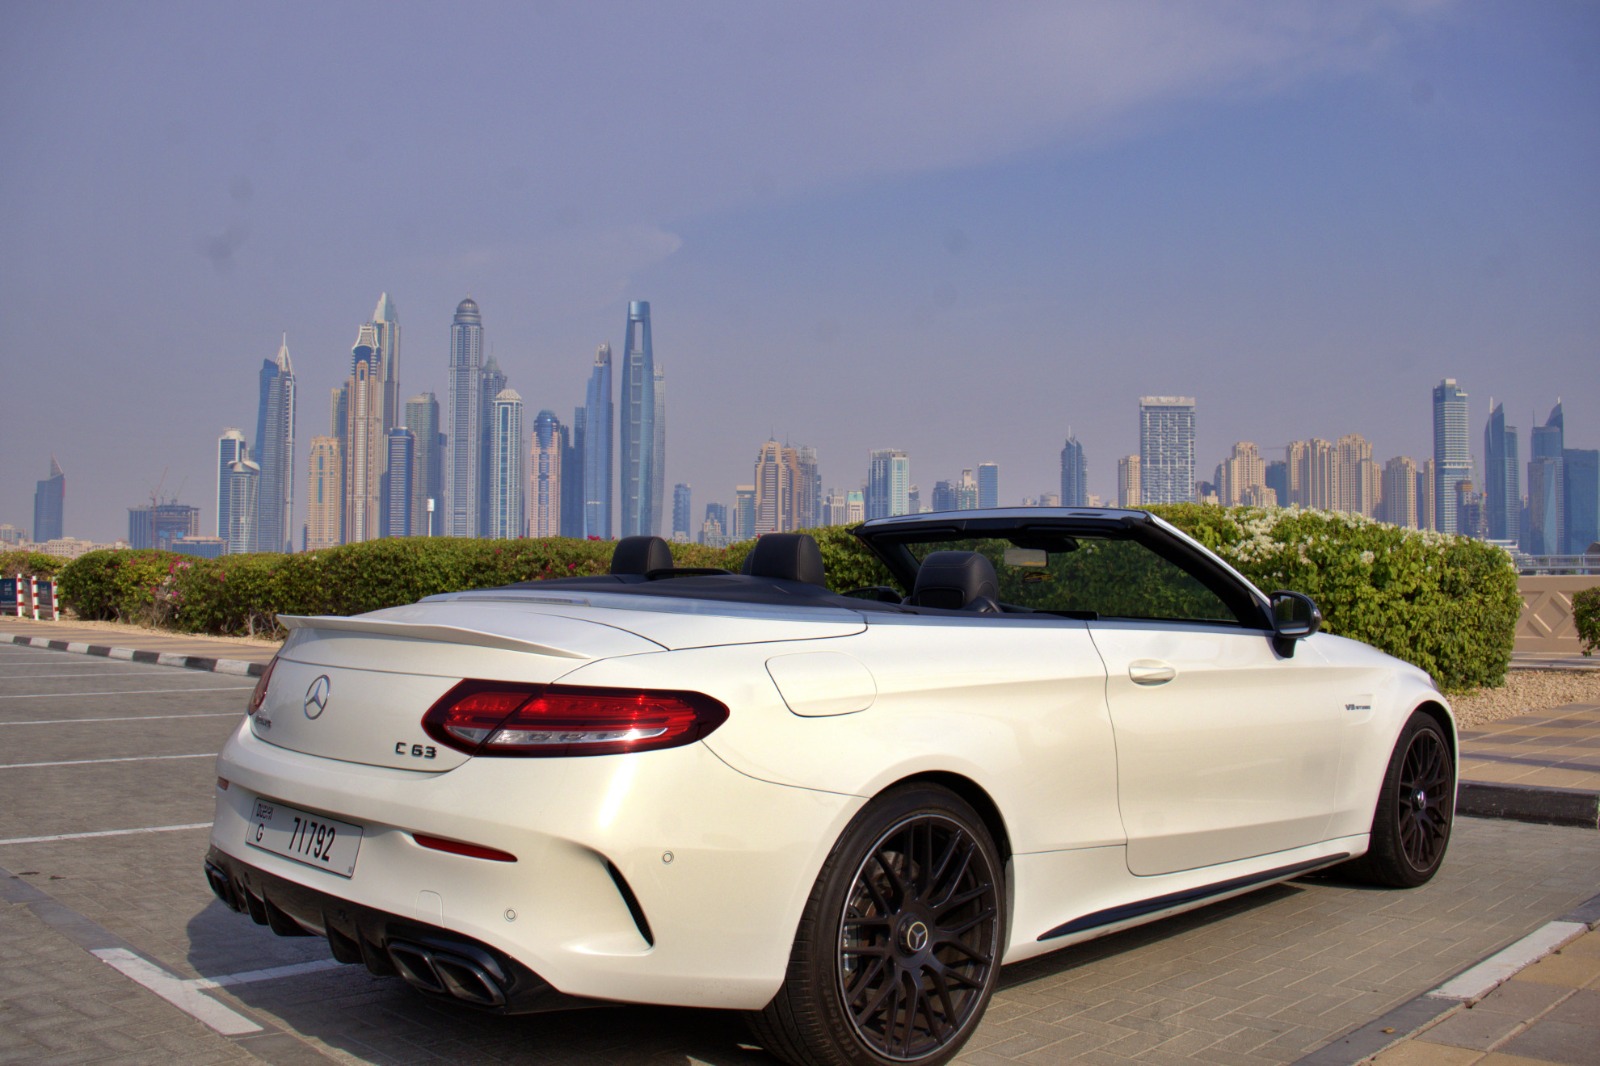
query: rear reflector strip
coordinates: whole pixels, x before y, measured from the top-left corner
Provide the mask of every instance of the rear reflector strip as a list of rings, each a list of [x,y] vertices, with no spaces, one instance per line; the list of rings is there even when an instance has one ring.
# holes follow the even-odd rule
[[[479,845],[451,840],[413,832],[413,839],[420,845],[429,849],[475,858],[493,861],[514,863],[518,861],[515,855],[501,850]]]

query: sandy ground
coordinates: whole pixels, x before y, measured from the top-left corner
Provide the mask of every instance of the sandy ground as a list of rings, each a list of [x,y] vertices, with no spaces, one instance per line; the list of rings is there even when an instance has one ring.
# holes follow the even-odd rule
[[[1513,670],[1508,671],[1505,685],[1501,688],[1480,690],[1470,695],[1453,697],[1450,701],[1461,727],[1466,728],[1535,711],[1577,703],[1600,704],[1600,670]]]

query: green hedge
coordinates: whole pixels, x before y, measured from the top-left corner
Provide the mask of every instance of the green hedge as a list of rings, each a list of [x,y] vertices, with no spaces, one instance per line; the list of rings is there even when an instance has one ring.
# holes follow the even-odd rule
[[[15,550],[0,551],[0,576],[14,578],[20,573],[25,578],[33,576],[42,577],[54,576],[67,564],[68,560],[38,552]]]
[[[1510,557],[1498,548],[1471,539],[1402,529],[1355,516],[1312,511],[1182,505],[1152,509],[1220,554],[1265,591],[1287,588],[1307,593],[1321,606],[1328,631],[1362,640],[1423,668],[1448,690],[1459,691],[1502,683],[1521,606]],[[571,539],[478,540],[447,538],[397,538],[291,555],[263,553],[206,560],[151,551],[89,552],[61,572],[63,598],[81,617],[146,622],[186,631],[222,634],[279,633],[277,614],[353,614],[409,603],[431,594],[531,580],[606,573],[614,543]],[[839,591],[891,582],[888,573],[842,526],[809,531],[819,542],[831,587]],[[739,569],[754,543],[748,540],[719,550],[691,544],[671,545],[677,566]]]
[[[1581,652],[1586,657],[1591,656],[1596,649],[1600,649],[1600,586],[1583,590],[1575,594],[1572,601],[1575,626],[1581,642]]]

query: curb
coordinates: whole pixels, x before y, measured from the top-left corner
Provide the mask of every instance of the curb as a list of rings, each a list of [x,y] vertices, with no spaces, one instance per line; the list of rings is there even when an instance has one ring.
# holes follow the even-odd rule
[[[1462,780],[1459,784],[1456,813],[1467,816],[1514,820],[1532,823],[1600,829],[1600,792],[1549,786],[1537,787],[1483,783]]]
[[[1600,895],[1595,895],[1557,919],[1548,922],[1493,955],[1470,966],[1428,992],[1418,996],[1294,1062],[1292,1066],[1356,1066],[1426,1030],[1450,1016],[1471,1007],[1515,975],[1600,925]]]
[[[69,652],[157,665],[170,666],[242,676],[259,677],[265,670],[267,664],[242,660],[166,653],[33,637],[0,632],[0,642],[21,646]]]

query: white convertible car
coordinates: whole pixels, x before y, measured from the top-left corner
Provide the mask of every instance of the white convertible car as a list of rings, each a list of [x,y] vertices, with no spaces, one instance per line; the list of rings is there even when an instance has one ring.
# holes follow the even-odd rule
[[[251,698],[248,716],[221,752],[207,878],[221,900],[281,934],[325,936],[335,957],[467,1005],[516,1013],[598,1001],[744,1009],[763,1047],[792,1063],[938,1063],[952,1057],[977,1025],[1003,965],[1330,866],[1394,887],[1426,882],[1444,858],[1454,810],[1457,739],[1450,709],[1425,673],[1359,643],[1321,632],[1315,605],[1292,591],[1266,595],[1182,532],[1144,511],[1010,508],[872,520],[854,531],[901,585],[829,592],[817,543],[801,533],[762,536],[740,574],[676,568],[660,539],[620,541],[609,574],[446,595],[357,617],[283,618],[291,634]]]

